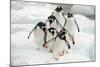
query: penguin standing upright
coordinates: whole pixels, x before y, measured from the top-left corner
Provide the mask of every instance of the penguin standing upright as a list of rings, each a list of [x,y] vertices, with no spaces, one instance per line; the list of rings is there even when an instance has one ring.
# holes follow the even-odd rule
[[[59,56],[63,56],[65,54],[63,53],[68,53],[68,49],[70,49],[70,45],[68,41],[67,42],[65,34],[69,33],[65,30],[65,31],[62,32],[61,30],[56,38],[53,49],[53,55],[56,60],[57,60],[61,57]]]
[[[38,48],[37,48],[39,51],[40,47],[44,46],[41,44],[44,44],[46,41],[46,33],[47,35],[46,31],[47,29],[46,28],[46,24],[42,22],[39,22],[34,28],[34,30],[33,28],[28,37],[28,40],[30,36],[33,31],[34,35],[35,42],[38,46]]]
[[[75,41],[75,38],[74,40],[75,37],[76,28],[78,32],[80,31],[79,27],[72,13],[70,12],[68,12],[67,17],[67,22],[65,26],[65,29],[69,32],[72,37],[72,40]],[[70,40],[70,37],[67,38]],[[75,45],[75,42],[74,43]]]
[[[63,56],[65,54],[63,53],[68,53],[68,49],[70,49],[70,45],[68,41],[67,42],[65,34],[69,33],[65,30],[63,31],[58,32],[58,35],[57,33],[56,37],[53,38],[48,41],[47,40],[47,44],[52,43],[53,41],[53,45],[52,49],[53,55],[55,59],[56,60],[57,60],[61,57],[59,56]]]
[[[58,7],[54,10],[54,13],[53,11],[51,15],[54,15],[59,22],[62,26],[62,27],[66,24],[67,20],[64,15],[64,8],[60,6],[56,6]]]
[[[57,28],[51,27],[47,30],[47,36],[46,40],[48,41],[57,36],[58,35],[58,31],[55,29]],[[53,52],[53,48],[55,40],[53,40],[49,43],[47,43],[48,48],[49,52]]]

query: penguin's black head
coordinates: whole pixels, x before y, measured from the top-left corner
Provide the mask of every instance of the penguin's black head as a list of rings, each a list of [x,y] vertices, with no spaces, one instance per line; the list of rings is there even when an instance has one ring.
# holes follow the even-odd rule
[[[59,39],[64,40],[66,40],[66,38],[65,34],[59,34],[59,37],[58,35]]]
[[[50,27],[48,30],[53,36],[57,33],[58,33],[56,29],[54,27]]]
[[[62,28],[59,33],[58,37],[62,40],[66,40],[66,36],[65,35],[67,34],[67,30],[64,28]]]
[[[36,25],[45,32],[46,32],[46,24],[42,22],[40,22]]]
[[[71,12],[70,12],[69,11],[67,15],[69,18],[74,16],[73,15]]]
[[[64,35],[68,32],[67,31],[65,28],[62,28],[59,33],[59,34]]]
[[[49,20],[50,26],[56,19],[56,17],[52,15],[48,17],[48,22]]]
[[[65,9],[62,8],[64,7],[58,6],[57,7],[55,10],[55,11],[60,12]]]

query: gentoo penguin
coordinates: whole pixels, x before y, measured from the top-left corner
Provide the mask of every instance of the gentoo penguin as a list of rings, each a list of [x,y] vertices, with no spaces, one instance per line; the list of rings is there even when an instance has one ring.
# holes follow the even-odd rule
[[[73,40],[76,41],[74,40],[75,36],[76,29],[77,29],[79,33],[80,30],[79,27],[72,13],[70,12],[68,12],[67,17],[67,22],[65,26],[65,29],[69,32],[72,37],[72,41]],[[70,41],[70,37],[68,37],[69,39]],[[75,45],[75,42],[74,43]]]
[[[72,36],[71,35],[65,28],[62,28],[60,31],[60,33],[63,33],[61,34],[66,36],[66,40],[68,40],[68,43],[70,41],[68,37],[70,37],[71,40],[74,45],[75,43]]]
[[[51,15],[54,15],[59,22],[62,26],[62,27],[66,24],[67,20],[65,17],[64,12],[64,8],[60,6],[57,6],[55,10],[53,11]]]
[[[56,61],[57,60],[61,57],[59,56],[62,56],[64,55],[64,53],[68,53],[68,49],[70,49],[70,45],[68,41],[66,39],[66,35],[64,35],[68,33],[66,30],[62,32],[61,30],[56,38],[53,48],[53,55]]]
[[[60,56],[63,56],[65,54],[63,53],[68,53],[68,49],[70,49],[70,45],[68,41],[67,42],[65,34],[69,33],[65,30],[62,32],[63,31],[58,32],[57,36],[53,38],[48,41],[47,42],[48,45],[49,43],[53,42],[53,46],[52,49],[53,55],[56,61],[57,60],[58,60]]]
[[[62,27],[62,26],[59,22],[54,15],[50,15],[48,18],[48,21],[46,23],[47,28],[53,27],[57,29],[58,32]]]
[[[47,31],[46,24],[42,22],[39,22],[34,28],[34,30],[33,28],[28,37],[28,40],[30,36],[33,31],[34,35],[35,42],[38,46],[37,50],[38,49],[39,50],[42,45],[43,47],[43,45],[46,41],[46,36],[47,34],[46,29]]]
[[[57,36],[58,35],[58,31],[55,29],[57,28],[51,27],[47,30],[47,36],[46,41],[48,41]],[[52,40],[49,44],[48,42],[47,44],[49,52],[53,52],[54,41],[56,40]]]

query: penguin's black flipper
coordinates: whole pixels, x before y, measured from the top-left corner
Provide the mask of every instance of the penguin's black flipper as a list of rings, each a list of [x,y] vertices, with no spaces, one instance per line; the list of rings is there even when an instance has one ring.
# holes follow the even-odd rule
[[[37,24],[31,31],[29,34],[27,39],[29,39],[30,36],[34,30],[35,28],[36,30]]]
[[[68,31],[68,35],[71,37],[73,45],[75,45],[75,42],[73,38],[69,32]]]
[[[63,26],[64,28],[67,22],[67,20],[63,12],[62,14],[63,18],[64,16],[65,22]]]
[[[68,49],[70,49],[70,45],[68,43],[67,47],[68,45]]]
[[[56,18],[55,17],[57,24],[59,24],[62,29],[63,27],[62,26]]]
[[[68,49],[70,49],[70,45],[68,41],[65,39],[65,41],[67,44]]]
[[[77,27],[78,32],[80,32],[80,29],[78,24],[75,19],[74,17],[74,20]]]
[[[73,40],[73,45],[75,45],[75,42]]]

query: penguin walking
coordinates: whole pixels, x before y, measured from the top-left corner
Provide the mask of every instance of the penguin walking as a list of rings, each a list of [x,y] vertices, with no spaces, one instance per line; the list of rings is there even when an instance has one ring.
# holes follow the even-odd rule
[[[61,57],[59,56],[64,56],[65,53],[68,53],[69,48],[70,50],[70,45],[68,41],[66,39],[66,35],[65,34],[69,33],[65,30],[66,31],[61,32],[63,31],[60,31],[58,36],[55,41],[53,49],[53,55],[56,61],[57,60]]]
[[[48,41],[57,36],[58,35],[58,31],[55,29],[57,28],[51,27],[47,30],[47,36],[46,40]],[[48,49],[48,51],[52,53],[53,51],[54,44],[55,40],[53,40],[49,43],[47,43]]]
[[[66,37],[70,40],[72,40],[74,41],[73,43],[75,44],[75,34],[77,28],[78,33],[80,31],[79,27],[72,13],[70,12],[68,12],[67,17],[67,22],[64,28],[69,32],[72,37],[72,39],[70,37]]]
[[[36,49],[40,50],[40,47],[44,46],[41,44],[44,44],[46,41],[46,37],[47,33],[46,30],[47,32],[46,24],[42,22],[39,22],[32,30],[29,35],[28,38],[28,40],[33,31],[34,35],[35,42],[38,46],[38,48]]]
[[[69,36],[73,44],[75,44],[74,40],[70,33],[64,28],[63,27],[60,31],[60,33],[63,33],[61,34],[66,36],[66,41],[67,39],[69,43],[70,40],[69,39]]]
[[[50,15],[48,18],[48,21],[46,23],[47,28],[53,27],[57,29],[58,32],[62,27],[62,26],[59,22],[54,15]]]
[[[53,38],[48,41],[47,42],[48,45],[49,43],[53,42],[53,46],[52,49],[53,55],[55,59],[56,60],[57,60],[61,57],[59,56],[62,56],[66,53],[68,53],[68,49],[70,49],[70,45],[68,41],[67,42],[65,34],[68,33],[66,30],[65,31],[61,32],[63,31],[58,32],[58,35],[57,36]]]
[[[54,15],[59,22],[62,26],[62,27],[66,24],[67,20],[65,17],[64,12],[64,8],[60,6],[57,6],[55,10],[53,11],[51,15]]]

